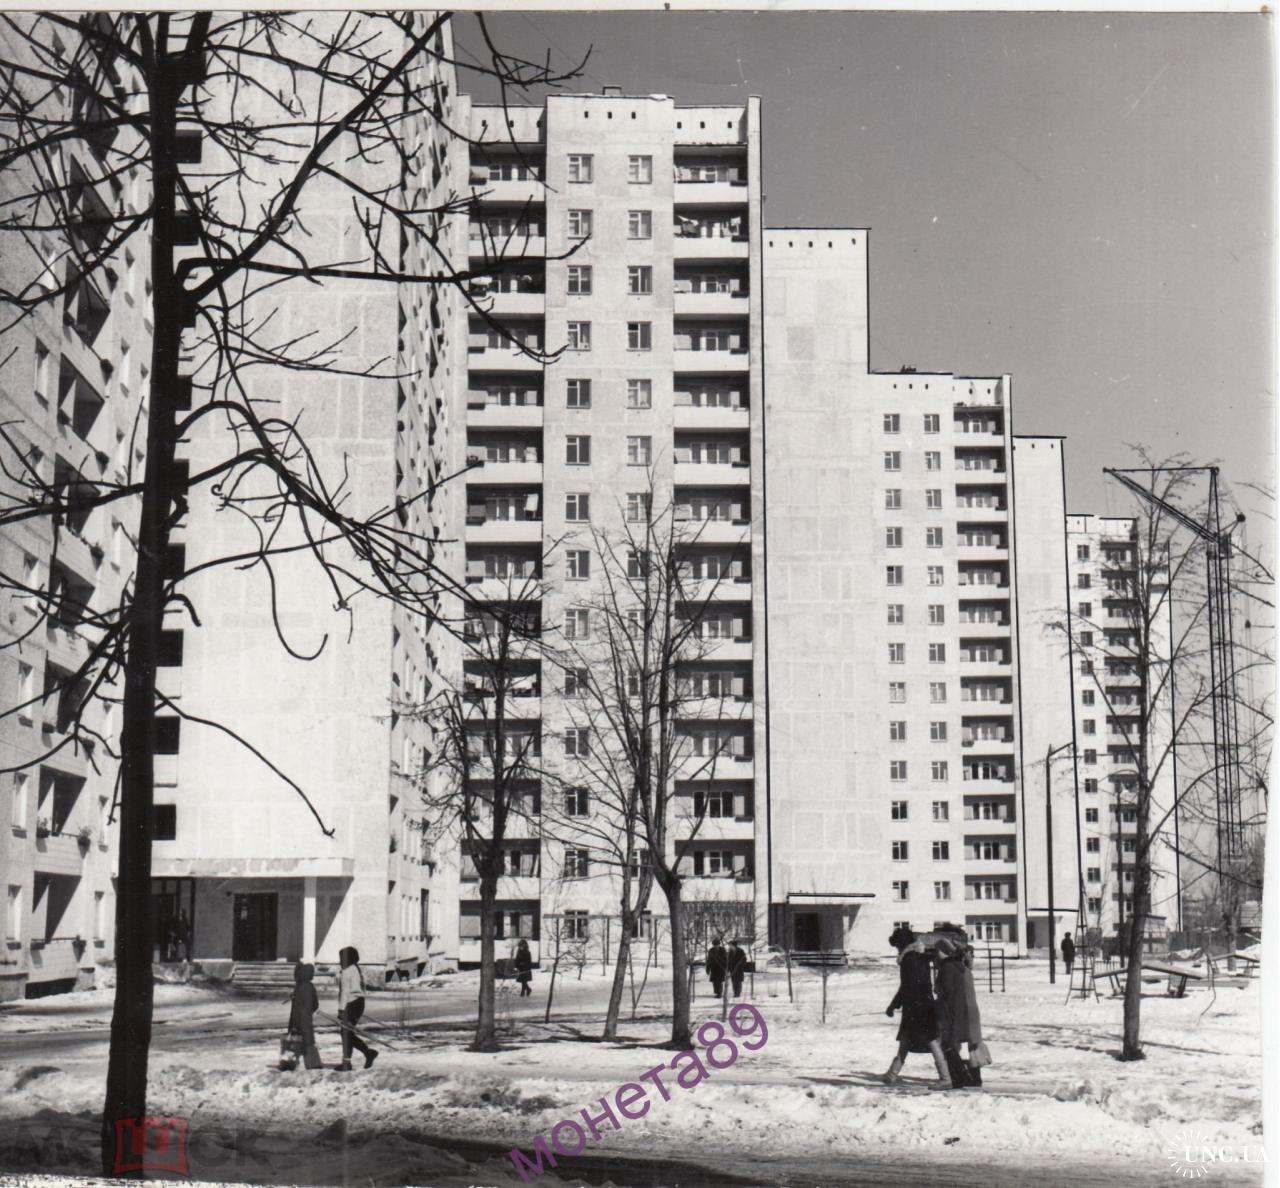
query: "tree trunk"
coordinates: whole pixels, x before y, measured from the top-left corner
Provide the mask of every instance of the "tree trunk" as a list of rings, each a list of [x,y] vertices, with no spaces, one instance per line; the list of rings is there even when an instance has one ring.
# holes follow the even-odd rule
[[[1130,931],[1127,949],[1127,970],[1124,1002],[1122,1060],[1139,1060],[1144,1058],[1140,1038],[1141,988],[1141,968],[1143,957],[1144,925],[1150,910],[1150,853],[1147,844],[1147,820],[1150,809],[1149,793],[1141,789],[1138,816],[1138,836],[1136,840],[1133,907],[1129,922]],[[1119,883],[1121,899],[1123,905],[1123,870],[1121,870]]]
[[[622,925],[614,972],[602,1038],[610,1041],[616,1039],[619,1015],[630,961],[631,949],[631,923],[624,918]]]
[[[692,1036],[690,1022],[689,972],[687,963],[680,880],[673,876],[662,888],[667,901],[671,932],[673,1012],[671,1038],[672,1045],[684,1049],[692,1046]]]
[[[128,631],[122,714],[118,873],[116,885],[115,958],[116,980],[101,1131],[102,1174],[142,1178],[143,1168],[128,1168],[133,1156],[132,1134],[121,1129],[130,1120],[140,1127],[147,1114],[147,1083],[153,1000],[151,894],[152,835],[157,665],[164,604],[165,570],[172,496],[173,408],[183,316],[182,300],[173,279],[174,116],[176,93],[161,71],[151,80],[154,195],[151,252],[154,324],[144,478],[133,595],[127,610]]]
[[[485,1052],[493,1052],[499,1049],[496,1034],[495,1005],[495,969],[496,923],[494,919],[494,908],[497,879],[489,874],[480,879],[481,928],[481,958],[477,1026],[473,1050]]]

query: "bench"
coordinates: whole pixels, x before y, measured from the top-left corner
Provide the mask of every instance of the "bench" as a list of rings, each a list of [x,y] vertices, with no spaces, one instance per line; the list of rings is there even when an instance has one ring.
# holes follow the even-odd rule
[[[1180,998],[1184,997],[1188,981],[1204,981],[1205,975],[1189,968],[1155,963],[1144,963],[1141,967],[1142,971],[1166,975],[1168,979],[1168,994]]]
[[[1246,978],[1251,978],[1256,970],[1260,968],[1261,962],[1259,958],[1237,951],[1233,955],[1236,960],[1244,963],[1244,969],[1243,976]]]
[[[835,950],[825,950],[807,951],[793,950],[790,954],[791,964],[810,967],[827,968],[843,968],[848,966],[849,962],[847,952]]]
[[[1116,968],[1099,971],[1095,970],[1095,982],[1099,974],[1110,982],[1112,996],[1118,996],[1124,994],[1124,979],[1127,972],[1124,968]]]

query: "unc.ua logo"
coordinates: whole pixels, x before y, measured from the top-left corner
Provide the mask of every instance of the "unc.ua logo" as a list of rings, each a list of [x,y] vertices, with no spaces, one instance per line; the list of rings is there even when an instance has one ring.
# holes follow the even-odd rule
[[[1263,1163],[1267,1161],[1264,1147],[1247,1145],[1240,1147],[1215,1141],[1203,1132],[1189,1127],[1177,1135],[1166,1146],[1165,1155],[1174,1174],[1185,1179],[1198,1179],[1206,1177],[1215,1166],[1220,1164]]]

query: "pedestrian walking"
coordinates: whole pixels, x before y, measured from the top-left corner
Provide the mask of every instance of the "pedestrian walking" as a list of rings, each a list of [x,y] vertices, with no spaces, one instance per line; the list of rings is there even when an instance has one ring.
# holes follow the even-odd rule
[[[980,1069],[975,1061],[977,1050],[983,1040],[980,1015],[971,969],[971,951],[964,943],[941,937],[935,946],[939,962],[937,976],[937,997],[941,1044],[950,1083],[938,1088],[964,1089],[983,1085]],[[962,1043],[967,1045],[967,1061],[960,1058],[959,1048]]]
[[[515,958],[516,979],[520,986],[520,997],[531,996],[531,983],[533,962],[527,941],[522,938],[519,942]]]
[[[722,994],[727,968],[727,955],[720,937],[716,937],[712,946],[708,953],[705,964],[706,973],[711,981],[714,996],[719,998]]]
[[[365,1005],[365,987],[359,965],[359,954],[357,949],[349,946],[342,949],[339,954],[341,970],[339,977],[339,1021],[342,1027],[342,1042],[343,1058],[339,1071],[352,1071],[351,1058],[353,1050],[359,1050],[364,1056],[366,1069],[371,1067],[378,1054],[376,1050],[368,1046],[357,1033],[355,1028],[363,1014]]]
[[[930,959],[924,946],[909,928],[898,927],[888,941],[899,952],[900,986],[885,1014],[891,1017],[901,1007],[902,1017],[897,1036],[898,1051],[884,1077],[886,1084],[898,1083],[907,1054],[928,1052],[932,1054],[940,1083],[950,1086],[950,1078],[940,1042],[939,1022],[932,984]]]
[[[1061,950],[1065,971],[1068,976],[1072,974],[1075,952],[1075,947],[1074,942],[1070,934],[1064,934],[1061,941]]]
[[[727,959],[727,966],[728,974],[732,984],[733,998],[741,998],[743,984],[747,963],[747,955],[735,939],[728,952]]]
[[[287,1039],[293,1059],[289,1067],[296,1067],[297,1056],[301,1056],[306,1069],[319,1069],[322,1064],[315,1041],[314,1026],[314,1015],[320,1005],[314,983],[314,966],[308,963],[298,963],[295,968],[295,987],[290,999],[291,1005]]]

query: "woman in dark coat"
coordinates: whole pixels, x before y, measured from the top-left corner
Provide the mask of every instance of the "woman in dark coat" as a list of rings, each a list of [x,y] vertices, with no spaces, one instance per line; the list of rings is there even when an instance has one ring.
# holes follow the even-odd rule
[[[947,1069],[939,1039],[939,1027],[931,980],[931,961],[922,943],[917,941],[909,928],[898,928],[890,938],[890,944],[899,950],[900,987],[885,1013],[891,1017],[900,1006],[903,1014],[898,1033],[898,1052],[884,1078],[889,1085],[898,1081],[907,1054],[928,1052],[933,1055],[939,1079],[950,1084]]]
[[[970,954],[968,949],[946,939],[937,942],[939,961],[937,977],[938,1012],[942,1050],[950,1076],[951,1088],[981,1087],[982,1081],[980,1070],[973,1064],[974,1051],[982,1040],[981,1021],[975,988],[969,964]],[[961,1060],[958,1047],[963,1043],[968,1045],[968,1062]]]
[[[531,996],[531,980],[533,963],[527,941],[522,939],[519,943],[515,958],[516,980],[521,985],[520,997]]]
[[[318,998],[314,983],[314,965],[299,962],[295,969],[295,986],[291,999],[291,1009],[288,1027],[290,1033],[300,1037],[300,1050],[306,1068],[311,1069],[322,1067],[315,1042],[314,1027],[314,1014],[318,1008]]]

